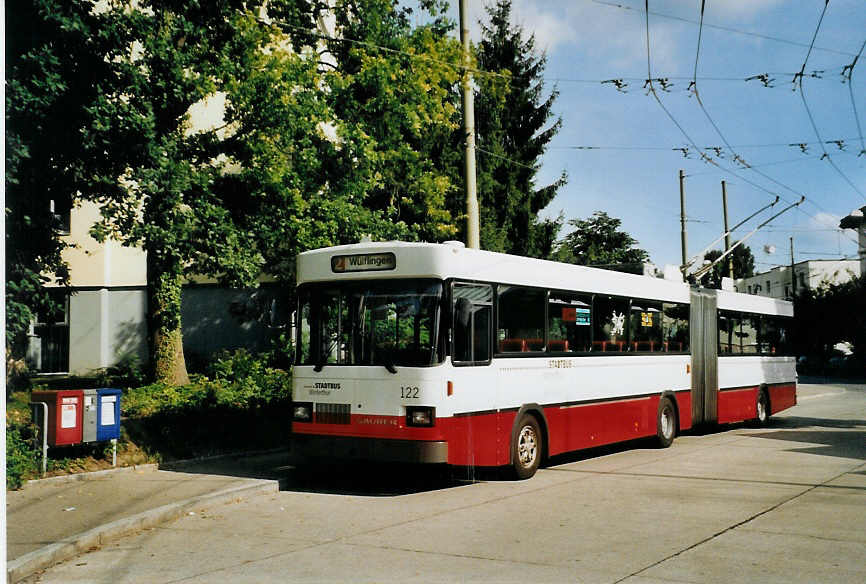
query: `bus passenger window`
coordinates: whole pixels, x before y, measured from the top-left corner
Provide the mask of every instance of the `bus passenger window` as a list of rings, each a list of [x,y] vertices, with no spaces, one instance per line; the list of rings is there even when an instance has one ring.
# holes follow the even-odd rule
[[[594,300],[593,309],[593,337],[592,350],[602,352],[625,352],[626,350],[629,303],[627,299],[597,295]]]
[[[740,329],[740,316],[733,313],[719,311],[718,330],[719,341],[718,354],[723,355],[738,354],[742,353],[742,349],[740,340],[741,336]]]
[[[745,315],[742,320],[742,331],[741,335],[742,343],[742,352],[745,354],[759,354],[761,351],[761,320],[759,316],[755,315]]]
[[[548,351],[555,352],[588,352],[591,348],[591,296],[551,292],[548,303]]]
[[[643,300],[633,300],[630,315],[630,326],[631,342],[628,350],[639,352],[663,352],[662,340],[661,303]]]
[[[545,330],[545,291],[541,290],[511,286],[498,286],[498,315],[497,336],[499,352],[537,352],[545,350],[544,334]]]
[[[453,288],[453,351],[452,358],[453,362],[472,363],[489,363],[491,356],[492,287],[488,285],[460,284],[455,284]]]
[[[764,330],[765,348],[766,354],[777,356],[786,356],[790,354],[790,350],[788,334],[789,323],[790,319],[776,316],[778,317],[763,317]]]
[[[686,304],[663,303],[662,327],[663,343],[665,352],[685,352],[689,351],[689,316],[690,307]]]

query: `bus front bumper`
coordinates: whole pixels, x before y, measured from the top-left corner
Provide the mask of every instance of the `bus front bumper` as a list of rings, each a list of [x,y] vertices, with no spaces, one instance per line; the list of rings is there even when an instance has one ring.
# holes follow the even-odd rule
[[[432,464],[448,462],[448,443],[443,441],[402,440],[355,437],[294,434],[291,439],[289,450],[291,461],[298,463],[334,460],[386,462],[390,463],[427,463]]]

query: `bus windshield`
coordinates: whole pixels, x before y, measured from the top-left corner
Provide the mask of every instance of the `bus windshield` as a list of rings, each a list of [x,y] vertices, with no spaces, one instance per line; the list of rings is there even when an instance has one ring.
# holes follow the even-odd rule
[[[431,366],[442,360],[437,341],[439,325],[439,313],[443,286],[439,280],[383,280],[351,281],[303,286],[299,291],[297,362],[301,365],[381,365],[394,372],[394,366]]]

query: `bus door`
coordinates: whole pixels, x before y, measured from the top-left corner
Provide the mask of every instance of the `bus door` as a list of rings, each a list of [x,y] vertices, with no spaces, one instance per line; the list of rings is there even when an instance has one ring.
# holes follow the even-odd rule
[[[711,423],[717,422],[718,376],[717,315],[717,300],[714,291],[700,290],[691,290],[690,328],[692,392],[692,424]]]

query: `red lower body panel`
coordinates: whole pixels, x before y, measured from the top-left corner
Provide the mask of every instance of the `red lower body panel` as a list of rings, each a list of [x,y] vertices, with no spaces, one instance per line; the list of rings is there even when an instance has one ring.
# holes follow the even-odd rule
[[[737,422],[754,419],[757,415],[757,399],[759,386],[720,390],[718,396],[718,424]],[[770,413],[774,414],[796,405],[796,383],[782,383],[767,386],[770,403]]]
[[[404,416],[388,416],[352,415],[349,424],[319,424],[295,422],[293,428],[296,433],[401,440],[446,441],[448,445],[448,464],[460,466],[502,466],[510,463],[511,434],[517,414],[516,410],[509,410],[438,418],[433,428],[406,427]],[[612,401],[546,406],[543,410],[544,418],[543,423],[547,426],[548,454],[552,455],[650,436],[656,434],[656,419],[660,395],[651,395]],[[680,429],[691,428],[691,395],[688,390],[675,394]]]

